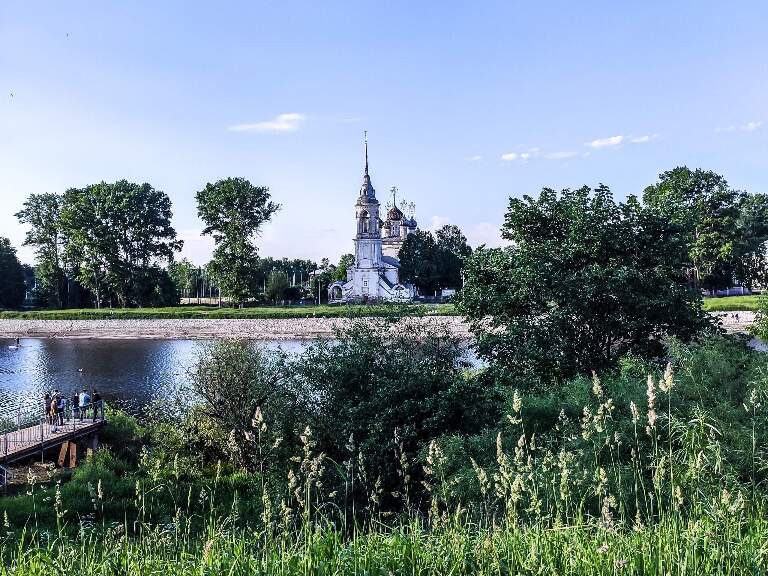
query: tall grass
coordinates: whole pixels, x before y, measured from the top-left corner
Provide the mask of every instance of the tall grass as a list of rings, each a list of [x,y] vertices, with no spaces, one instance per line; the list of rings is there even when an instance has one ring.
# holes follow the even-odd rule
[[[0,575],[53,574],[626,574],[761,574],[768,570],[768,519],[765,506],[766,491],[758,471],[766,447],[757,445],[754,427],[750,449],[753,465],[748,472],[732,469],[724,455],[718,427],[703,411],[684,421],[675,416],[675,377],[670,367],[662,374],[648,377],[645,397],[634,400],[626,413],[617,408],[596,376],[592,382],[591,398],[577,421],[562,415],[552,434],[540,435],[526,416],[525,398],[515,393],[505,427],[496,435],[493,460],[459,467],[446,456],[442,442],[430,442],[423,461],[426,502],[414,502],[418,486],[408,486],[414,462],[401,461],[402,490],[384,496],[375,470],[368,470],[350,438],[349,460],[336,464],[317,451],[311,430],[305,429],[298,452],[280,484],[265,477],[256,478],[257,492],[227,492],[220,464],[207,482],[185,484],[178,461],[159,471],[150,452],[144,454],[132,501],[121,522],[111,521],[103,512],[111,497],[99,481],[89,486],[92,508],[87,514],[72,515],[59,487],[51,498],[57,525],[48,527],[31,518],[23,525],[4,524],[0,531]],[[755,422],[764,409],[764,394],[754,389],[744,401],[744,413]],[[381,506],[383,496],[401,503],[397,512]],[[347,497],[354,492],[368,494],[364,501]],[[259,510],[257,515],[244,516],[244,509]],[[255,428],[261,431],[265,425],[259,416]]]

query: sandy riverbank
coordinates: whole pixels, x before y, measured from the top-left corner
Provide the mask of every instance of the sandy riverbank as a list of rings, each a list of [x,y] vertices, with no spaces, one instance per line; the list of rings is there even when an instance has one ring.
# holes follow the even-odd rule
[[[350,324],[352,320],[345,318],[294,318],[290,319],[172,319],[128,320],[46,320],[0,319],[0,337],[58,338],[149,339],[195,339],[244,338],[264,340],[286,340],[309,339],[334,336],[336,330]],[[443,316],[419,317],[417,321],[436,327],[446,327],[459,337],[466,338],[470,336],[468,329],[459,317]]]
[[[245,338],[263,340],[291,340],[333,337],[335,331],[353,321],[345,318],[294,318],[290,319],[223,319],[79,320],[46,320],[0,319],[0,337],[11,338],[19,337],[56,338],[151,339],[194,339]],[[418,321],[434,327],[446,327],[462,339],[471,337],[467,326],[459,317],[449,316],[420,317]],[[723,313],[712,313],[720,319],[724,328],[730,332],[746,332],[754,319],[754,312]]]

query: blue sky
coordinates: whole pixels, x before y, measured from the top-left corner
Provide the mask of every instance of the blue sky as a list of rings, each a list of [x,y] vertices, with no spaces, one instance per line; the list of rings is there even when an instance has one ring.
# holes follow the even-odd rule
[[[681,164],[719,170],[736,188],[768,193],[768,2],[587,2],[174,2],[36,2],[5,0],[0,5],[0,232],[20,247],[24,232],[13,216],[27,195],[123,178],[150,183],[169,194],[174,204],[174,225],[186,242],[184,254],[201,264],[209,258],[210,242],[201,238],[193,195],[209,181],[236,175],[267,186],[283,208],[259,239],[261,255],[334,259],[352,249],[354,203],[361,178],[363,129],[369,131],[371,174],[381,200],[393,184],[415,205],[417,218],[424,229],[447,222],[460,225],[473,244],[496,244],[508,197],[537,193],[540,188],[608,184],[618,198],[640,193],[660,172]],[[31,250],[20,248],[21,260],[32,262]]]

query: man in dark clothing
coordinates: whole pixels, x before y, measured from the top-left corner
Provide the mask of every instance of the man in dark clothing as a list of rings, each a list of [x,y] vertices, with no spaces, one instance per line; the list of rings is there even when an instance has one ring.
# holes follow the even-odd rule
[[[93,418],[95,422],[101,409],[102,419],[104,415],[103,408],[103,404],[101,401],[101,397],[98,391],[94,388],[93,393],[92,401],[93,405]]]

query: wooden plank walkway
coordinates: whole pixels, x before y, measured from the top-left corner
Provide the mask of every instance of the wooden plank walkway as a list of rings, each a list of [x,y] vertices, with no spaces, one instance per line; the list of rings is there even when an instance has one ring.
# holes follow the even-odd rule
[[[82,420],[70,418],[64,421],[64,425],[55,428],[47,423],[38,424],[10,431],[0,436],[0,464],[6,464],[38,454],[42,451],[56,446],[65,442],[77,439],[91,434],[101,429],[106,421],[102,418],[95,420],[86,417]]]

